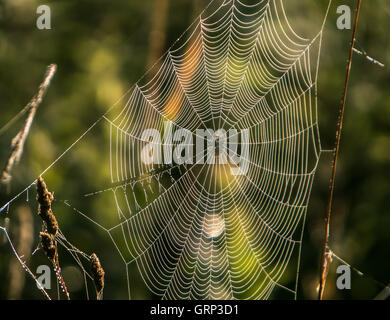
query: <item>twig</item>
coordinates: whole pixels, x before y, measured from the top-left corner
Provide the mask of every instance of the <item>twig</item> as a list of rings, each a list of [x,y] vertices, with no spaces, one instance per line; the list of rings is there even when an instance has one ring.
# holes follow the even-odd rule
[[[0,226],[0,231],[3,231],[11,247],[11,248],[15,255],[17,259],[23,268],[33,279],[36,283],[39,289],[44,295],[48,300],[51,300],[50,296],[48,294],[36,277],[33,272],[29,269],[25,262],[21,259],[14,246],[9,236],[7,231],[5,227]]]
[[[350,264],[346,261],[334,253],[334,252],[330,251],[332,257],[339,261],[341,263],[347,266],[355,272],[358,276],[363,277],[363,276],[380,287],[384,288],[383,289],[374,299],[375,300],[383,300],[388,299],[386,298],[390,296],[390,284],[387,285],[377,280],[371,276],[365,273],[364,273],[355,267]]]
[[[370,63],[375,64],[382,68],[385,68],[385,65],[381,62],[369,56],[366,51],[361,48],[361,50],[359,50],[355,48],[353,48],[353,51],[359,55],[363,56],[364,58],[370,62]],[[357,40],[356,41],[357,43]]]
[[[12,178],[12,170],[15,164],[19,162],[23,152],[25,142],[29,134],[30,129],[36,113],[37,109],[41,103],[44,95],[45,94],[56,71],[57,67],[55,64],[52,64],[47,67],[47,69],[44,80],[39,87],[38,91],[24,109],[28,109],[29,110],[27,118],[22,128],[14,138],[11,144],[11,153],[5,166],[0,175],[0,182],[4,184],[8,184]]]
[[[24,115],[26,114],[26,113],[29,109],[29,105],[25,105],[22,110],[6,123],[0,130],[0,136],[6,132],[10,127]]]
[[[375,300],[386,300],[390,295],[390,284],[384,288],[374,299]]]
[[[353,50],[355,42],[358,22],[361,4],[361,0],[358,0],[353,29],[352,38],[349,54],[348,62],[346,70],[346,75],[343,94],[340,106],[339,113],[339,117],[336,132],[336,138],[331,177],[330,185],[329,200],[328,198],[327,213],[325,227],[325,233],[323,246],[322,251],[321,265],[319,289],[318,295],[318,299],[322,300],[327,276],[328,264],[327,253],[328,249],[329,237],[330,222],[333,200],[334,189],[338,155],[340,144],[342,129],[344,113],[348,89],[353,54],[354,50]]]

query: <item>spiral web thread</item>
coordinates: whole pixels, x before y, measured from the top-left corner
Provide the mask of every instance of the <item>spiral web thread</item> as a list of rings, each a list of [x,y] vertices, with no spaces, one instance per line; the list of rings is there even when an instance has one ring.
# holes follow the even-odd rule
[[[156,66],[157,71],[137,83],[124,107],[112,109],[96,122],[103,121],[110,131],[110,187],[86,195],[88,200],[112,193],[115,201],[118,221],[114,226],[106,226],[74,208],[79,213],[103,229],[111,238],[127,269],[134,263],[150,291],[164,299],[268,299],[276,287],[296,298],[303,229],[309,197],[321,150],[318,127],[316,94],[319,57],[323,28],[311,39],[302,38],[294,32],[287,19],[282,0],[268,1],[233,0],[221,2],[215,1],[168,51]],[[150,142],[141,138],[145,129],[153,128],[164,134],[164,123],[169,120],[174,130],[184,128],[196,135],[196,129],[250,130],[248,170],[244,175],[231,175],[231,164],[209,164],[201,162],[168,165],[144,164],[140,159],[141,150]],[[78,260],[76,248],[69,244],[69,249]],[[127,281],[131,298],[130,280],[127,272]],[[82,139],[83,134],[66,152]],[[291,270],[296,276],[291,281]],[[62,242],[68,247],[65,237]]]
[[[111,174],[118,211],[123,221],[109,231],[115,244],[117,234],[121,234],[128,247],[119,249],[126,264],[135,263],[149,289],[155,294],[168,299],[268,299],[275,286],[295,294],[295,288],[287,288],[281,280],[293,253],[300,254],[301,237],[310,191],[320,152],[315,96],[319,46],[322,30],[312,39],[300,38],[289,25],[281,1],[225,1],[217,10],[206,16],[201,16],[197,24],[187,31],[188,35],[167,52],[157,73],[145,84],[136,86],[125,108],[112,118],[105,118],[111,127]],[[250,130],[249,170],[246,175],[232,176],[229,172],[229,166],[197,163],[166,168],[153,165],[146,166],[138,159],[145,142],[140,138],[145,128],[154,128],[164,132],[163,122],[170,119],[175,129],[185,128],[193,132],[199,128]],[[138,182],[121,184],[133,177],[142,177],[143,206],[133,194]]]

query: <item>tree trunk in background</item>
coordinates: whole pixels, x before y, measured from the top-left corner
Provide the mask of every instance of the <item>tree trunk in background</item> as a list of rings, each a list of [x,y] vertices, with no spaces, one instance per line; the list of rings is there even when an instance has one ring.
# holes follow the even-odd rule
[[[22,206],[17,209],[16,213],[18,225],[18,227],[13,233],[15,234],[17,241],[15,246],[18,253],[23,256],[21,259],[25,261],[30,254],[32,250],[33,236],[33,222],[31,210],[27,206]],[[9,284],[8,299],[13,300],[17,300],[21,298],[21,297],[25,282],[25,272],[17,259],[13,258],[14,259],[10,259],[9,268]]]
[[[147,66],[149,68],[154,65],[164,52],[164,48],[166,36],[165,37],[166,32],[168,11],[169,4],[169,0],[155,0],[153,17],[151,30],[150,37],[150,41],[148,57]]]
[[[148,54],[147,65],[148,69],[152,67],[162,55],[164,52],[164,48],[166,37],[167,22],[168,18],[169,0],[155,0],[153,17],[150,35],[149,42],[149,50]],[[208,0],[193,0],[193,17],[195,20],[208,3]]]

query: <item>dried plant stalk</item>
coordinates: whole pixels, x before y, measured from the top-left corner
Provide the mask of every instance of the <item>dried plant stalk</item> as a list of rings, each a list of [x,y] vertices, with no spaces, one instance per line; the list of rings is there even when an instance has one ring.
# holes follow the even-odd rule
[[[13,168],[20,160],[24,149],[24,145],[30,131],[37,109],[41,103],[44,95],[47,90],[56,71],[57,67],[55,64],[52,64],[47,67],[47,69],[44,80],[39,87],[38,91],[32,99],[25,108],[29,110],[27,118],[23,126],[16,136],[13,139],[11,145],[11,153],[9,157],[5,166],[0,175],[0,182],[4,184],[8,184],[12,178],[12,172]]]
[[[40,241],[42,248],[50,261],[54,264],[56,264],[56,258],[58,254],[57,249],[55,238],[52,234],[45,232],[40,232]]]
[[[58,252],[57,242],[55,237],[59,229],[58,223],[56,217],[52,211],[51,204],[54,197],[52,193],[48,191],[46,184],[41,176],[37,180],[37,200],[39,204],[38,214],[42,219],[46,227],[46,231],[40,233],[40,244],[48,258],[52,263],[57,276],[57,278],[63,291],[66,295],[69,301],[70,299],[68,290],[64,280],[61,274],[61,270],[59,261]]]
[[[101,265],[99,259],[95,253],[93,253],[90,258],[91,258],[91,269],[96,289],[97,297],[98,300],[101,300],[103,296],[104,282],[104,278],[105,274],[104,270]]]
[[[357,5],[350,48],[343,93],[339,110],[339,117],[336,132],[336,139],[333,157],[333,161],[331,177],[330,188],[325,225],[325,232],[321,258],[320,275],[319,282],[318,299],[322,301],[329,267],[329,255],[330,253],[328,245],[329,241],[330,223],[333,202],[333,198],[337,165],[338,155],[340,145],[343,122],[344,113],[347,96],[351,68],[352,62],[353,50],[355,42],[360,10],[361,4],[361,0],[357,0]]]
[[[45,223],[48,233],[54,236],[58,233],[58,223],[56,218],[52,211],[51,207],[51,203],[54,198],[53,194],[49,192],[45,183],[41,176],[37,180],[37,200],[39,204],[38,214],[42,219]]]

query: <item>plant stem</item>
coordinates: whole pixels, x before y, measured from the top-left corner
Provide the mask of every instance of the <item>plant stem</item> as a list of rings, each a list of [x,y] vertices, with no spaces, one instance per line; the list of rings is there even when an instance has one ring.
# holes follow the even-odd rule
[[[336,134],[336,139],[334,152],[333,157],[333,161],[330,185],[330,189],[328,202],[327,209],[327,213],[325,225],[325,233],[323,246],[322,251],[321,269],[319,290],[318,295],[318,299],[322,301],[327,276],[327,272],[329,269],[329,260],[327,252],[328,250],[330,222],[333,200],[335,181],[336,170],[341,137],[344,113],[347,95],[351,69],[353,53],[359,16],[361,4],[361,0],[358,0],[353,29],[351,45],[350,46],[349,56],[346,70],[346,74],[343,94],[339,110],[339,117],[337,125]]]
[[[7,239],[15,256],[23,268],[32,278],[36,283],[38,287],[38,288],[44,295],[47,299],[47,300],[51,300],[50,296],[48,294],[36,277],[32,271],[30,270],[26,264],[19,255],[14,246],[5,227],[0,226],[0,231],[2,231],[4,232]]]
[[[24,147],[25,142],[29,134],[31,126],[35,116],[37,109],[41,103],[44,95],[45,94],[56,71],[57,67],[55,64],[52,64],[47,67],[47,69],[44,80],[41,84],[36,94],[27,105],[24,109],[28,109],[28,115],[26,120],[23,126],[18,133],[13,139],[11,145],[11,153],[4,168],[0,174],[0,182],[6,184],[7,184],[11,181],[12,177],[11,173],[14,166],[20,159],[22,155]]]

